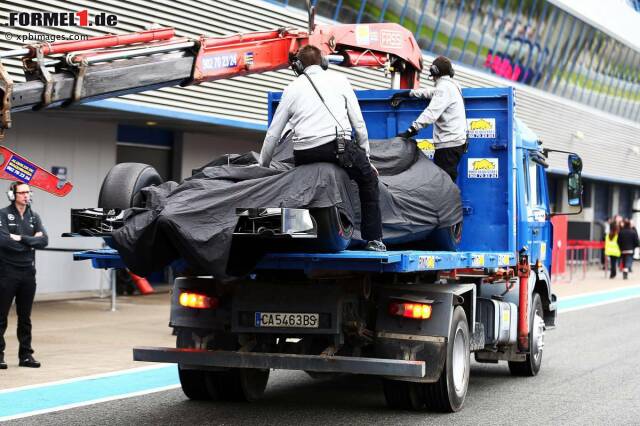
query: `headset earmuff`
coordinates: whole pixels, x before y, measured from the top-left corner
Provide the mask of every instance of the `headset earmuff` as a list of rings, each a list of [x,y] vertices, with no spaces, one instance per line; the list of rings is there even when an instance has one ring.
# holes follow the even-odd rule
[[[12,184],[11,182],[10,188],[7,192],[7,197],[11,203],[12,202],[15,201],[16,197],[15,190],[16,192],[17,185],[14,181]]]
[[[302,62],[296,55],[292,54],[290,54],[289,58],[289,62],[292,69],[296,75],[297,76],[303,74],[304,70],[304,66]]]
[[[429,73],[431,77],[439,77],[440,75],[440,71],[436,64],[432,64],[429,69]]]
[[[321,63],[320,65],[323,70],[327,70],[329,66],[329,63],[327,57],[324,55],[322,55],[321,58]]]
[[[289,62],[292,69],[297,76],[302,75],[304,72],[305,67],[301,60],[296,56],[298,55],[291,54],[289,58]],[[328,58],[324,55],[321,56],[321,61],[320,65],[323,70],[327,70],[329,66]]]

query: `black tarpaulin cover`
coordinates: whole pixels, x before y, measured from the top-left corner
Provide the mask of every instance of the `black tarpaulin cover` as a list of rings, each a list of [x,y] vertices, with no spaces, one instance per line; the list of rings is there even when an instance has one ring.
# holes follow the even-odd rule
[[[179,184],[172,182],[143,189],[146,199],[146,209],[128,209],[123,227],[113,233],[114,244],[126,265],[136,274],[145,275],[160,269],[176,259],[183,258],[195,272],[225,279],[232,235],[237,222],[236,208],[267,207],[316,208],[335,206],[355,224],[354,239],[359,240],[359,201],[357,187],[348,177],[345,171],[333,164],[321,163],[292,167],[291,150],[289,143],[281,143],[270,169],[257,166],[258,155],[253,152],[240,155],[225,155],[213,161]],[[459,190],[446,174],[422,153],[414,143],[401,138],[384,140],[371,140],[371,160],[380,173],[380,202],[383,224],[383,240],[388,243],[406,242],[427,234],[436,228],[454,225],[462,220],[462,213]]]

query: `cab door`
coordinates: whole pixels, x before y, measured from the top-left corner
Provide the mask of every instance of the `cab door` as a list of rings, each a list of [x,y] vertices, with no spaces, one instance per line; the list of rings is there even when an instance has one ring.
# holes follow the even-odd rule
[[[542,161],[537,162],[536,160],[541,155],[536,151],[528,151],[525,156],[524,161],[524,171],[525,189],[524,193],[528,228],[527,243],[529,250],[529,254],[531,263],[536,263],[539,259],[550,271],[551,263],[550,265],[551,236],[550,213],[545,169],[542,164]]]

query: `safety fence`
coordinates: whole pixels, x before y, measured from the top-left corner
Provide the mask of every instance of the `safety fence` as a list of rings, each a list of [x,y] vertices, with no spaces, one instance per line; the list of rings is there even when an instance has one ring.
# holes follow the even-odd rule
[[[568,240],[568,244],[566,248],[567,252],[566,258],[569,271],[569,280],[572,280],[576,272],[581,271],[581,279],[585,279],[588,265],[595,265],[600,268],[605,267],[606,269],[606,259],[604,255],[604,241],[578,240]]]
[[[555,242],[552,254],[552,276],[555,282],[571,282],[576,278],[581,279],[585,279],[590,266],[600,269],[607,267],[604,252],[604,241],[578,240],[569,240],[564,243],[559,244]]]
[[[434,55],[445,55],[457,61],[486,71],[506,79],[528,85],[632,119],[640,118],[640,77],[637,64],[640,60],[640,53],[549,1],[524,0],[310,0],[319,15],[338,22],[361,24],[380,22],[396,22],[413,32],[418,43],[423,50]],[[306,0],[270,0],[285,6],[306,8]]]

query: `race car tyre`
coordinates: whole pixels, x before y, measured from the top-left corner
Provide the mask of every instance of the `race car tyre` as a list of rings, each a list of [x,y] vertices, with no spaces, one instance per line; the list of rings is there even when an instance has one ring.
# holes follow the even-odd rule
[[[508,364],[510,372],[513,376],[531,377],[537,375],[541,368],[545,329],[544,314],[541,299],[538,293],[532,293],[530,314],[529,329],[530,342],[529,340],[529,351],[524,362],[509,361]]]
[[[312,244],[314,250],[325,252],[338,252],[346,249],[350,243],[353,233],[353,226],[347,218],[339,212],[338,207],[334,207],[311,209],[310,213],[316,222],[318,239]]]
[[[427,237],[424,249],[428,250],[445,251],[456,251],[462,237],[462,229],[463,225],[461,221],[453,225],[436,229]]]
[[[115,165],[108,173],[104,180],[99,194],[98,203],[98,207],[106,209],[126,209],[132,207],[141,207],[143,204],[143,200],[139,193],[142,188],[153,185],[157,185],[162,183],[162,179],[156,170],[151,166],[140,163],[121,163]]]

